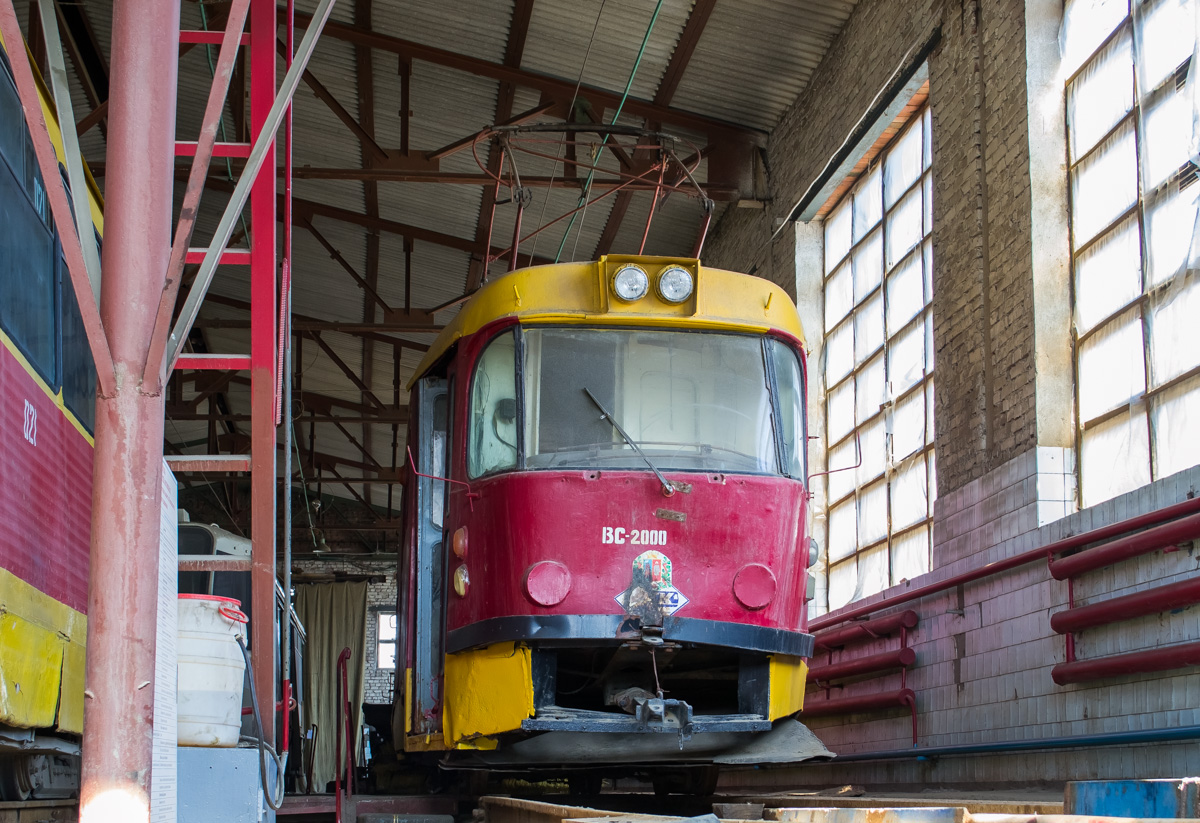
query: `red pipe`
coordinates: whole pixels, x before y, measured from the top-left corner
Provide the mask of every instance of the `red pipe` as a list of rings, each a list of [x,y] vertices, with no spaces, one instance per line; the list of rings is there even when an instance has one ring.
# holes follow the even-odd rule
[[[346,773],[346,797],[353,795],[353,755],[352,736],[350,732],[350,703],[348,691],[348,661],[352,653],[347,646],[339,655],[336,668],[335,683],[337,687],[338,726],[342,726],[342,715],[345,714],[345,729],[335,729],[335,823],[342,823],[342,800],[343,794],[341,778],[343,767]],[[344,761],[342,755],[342,734],[344,730],[346,737],[346,755]]]
[[[1181,645],[1056,665],[1052,671],[1053,680],[1058,686],[1124,675],[1165,671],[1200,665],[1200,641]]]
[[[813,620],[809,630],[814,632],[846,622],[855,618],[893,607],[1041,560],[1057,554],[1169,520],[1200,512],[1200,496],[1167,507],[1061,540],[1033,550],[985,565],[977,569],[909,590],[897,595]]]
[[[1191,541],[1200,535],[1200,514],[1196,514],[1112,541],[1088,550],[1050,562],[1050,575],[1059,580],[1076,577],[1082,574],[1183,542]]]
[[[1062,634],[1076,632],[1089,628],[1189,606],[1200,602],[1200,576],[1183,581],[1120,597],[1113,598],[1087,606],[1067,610],[1053,614],[1050,621],[1053,631]]]
[[[913,690],[905,688],[894,692],[879,693],[806,703],[802,711],[802,717],[815,717],[871,711],[904,706],[915,707],[915,694]]]
[[[915,662],[916,654],[912,648],[902,648],[895,650],[857,658],[810,669],[807,678],[808,682],[826,681],[879,672],[911,665]]]
[[[895,614],[873,619],[837,629],[824,632],[815,636],[815,644],[817,648],[831,649],[890,635],[901,629],[910,629],[916,626],[919,620],[918,613],[910,609]]]

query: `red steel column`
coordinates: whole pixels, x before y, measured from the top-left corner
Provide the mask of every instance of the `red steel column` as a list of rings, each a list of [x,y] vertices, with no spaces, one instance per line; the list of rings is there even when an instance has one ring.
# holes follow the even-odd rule
[[[82,823],[148,820],[154,688],[164,399],[161,386],[141,383],[170,254],[179,3],[162,0],[116,0],[113,10],[103,280],[100,309],[116,368],[116,389],[112,395],[97,397],[88,615],[85,720],[80,806]]]
[[[253,674],[261,706],[264,738],[274,746],[276,686],[275,669],[274,589],[276,574],[276,428],[275,424],[276,314],[276,202],[275,147],[273,142],[251,191],[251,498],[252,594],[251,639]],[[252,0],[249,17],[250,41],[250,116],[252,140],[257,139],[274,101],[276,90],[276,8],[274,0]]]

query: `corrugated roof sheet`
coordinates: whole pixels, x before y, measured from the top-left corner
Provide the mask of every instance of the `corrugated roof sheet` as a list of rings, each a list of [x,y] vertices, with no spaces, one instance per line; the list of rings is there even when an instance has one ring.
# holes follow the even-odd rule
[[[814,70],[855,6],[855,0],[718,0],[669,104],[673,108],[766,133],[807,86]],[[639,64],[636,58],[657,3],[649,0],[534,0],[519,68],[558,79],[568,89],[581,82],[620,96],[628,82],[633,99],[654,100],[695,6],[695,0],[664,0]],[[473,256],[483,252],[476,236],[486,186],[384,181],[376,183],[379,217],[457,238],[456,247],[416,240],[412,255],[411,306],[419,310],[454,300],[464,292]],[[514,0],[373,0],[369,28],[378,33],[498,64],[505,59],[515,6]],[[453,67],[419,59],[412,66],[409,143],[415,157],[480,131],[495,120],[502,83]],[[373,98],[375,142],[395,156],[401,144],[401,89],[398,54],[384,49],[369,53],[373,83],[364,95],[358,71],[360,46],[327,34],[320,42],[309,69],[353,118],[361,118],[362,101]],[[304,228],[294,233],[294,311],[300,315],[334,321],[362,322],[366,293]],[[295,95],[295,167],[358,169],[368,158],[354,133],[303,84]],[[588,259],[594,254],[617,197],[610,195],[590,205],[573,221],[561,220],[521,247],[522,253],[555,258]],[[704,216],[699,200],[675,192],[659,204],[645,245],[648,254],[690,255]],[[210,50],[196,46],[179,63],[178,139],[195,140],[211,81]],[[362,394],[312,341],[304,341],[301,369],[305,390],[358,402]],[[296,179],[295,196],[366,216],[368,186],[359,180]],[[405,246],[400,233],[380,231],[377,293],[393,308],[403,309],[405,294]],[[359,276],[368,277],[369,231],[357,223],[316,216],[313,224]],[[580,189],[536,187],[523,217],[522,236],[579,205]],[[641,243],[652,195],[635,192],[611,248],[616,253],[636,252]],[[392,346],[374,342],[375,370],[367,380],[379,398],[390,403],[393,391]],[[248,300],[247,272],[241,267],[221,267],[210,291],[220,299]],[[193,245],[203,245],[214,229],[229,194],[206,191]],[[318,451],[361,461],[357,447],[330,424],[318,424]],[[82,0],[105,56],[111,49],[111,4],[102,0]],[[360,338],[327,331],[323,339],[352,369],[361,369],[364,345]],[[247,330],[223,327],[204,331],[210,351],[247,351]],[[492,231],[492,245],[502,249],[510,244],[515,207],[500,203]],[[563,176],[563,166],[523,155],[517,159],[521,176]],[[168,439],[187,444],[205,438],[205,423],[168,422]],[[440,171],[481,174],[470,148],[442,159]],[[544,102],[539,89],[519,85],[512,93],[512,113],[526,111]],[[374,459],[391,464],[390,425],[375,425],[371,448]],[[705,134],[669,123],[662,129],[685,139],[680,157],[707,143]],[[243,310],[213,301],[201,317],[228,321],[247,318]],[[235,384],[225,394],[233,414],[249,413],[248,388]],[[95,128],[81,141],[88,160],[103,161],[104,142]],[[356,3],[340,0],[331,19],[354,28]],[[181,3],[183,27],[201,28],[199,3]],[[620,168],[612,151],[602,149],[596,161],[608,177]],[[402,382],[420,360],[420,350],[401,351]],[[77,118],[86,114],[87,103],[77,77],[71,85]],[[432,333],[388,332],[390,338],[429,343]],[[219,178],[242,163],[216,160],[210,173]],[[627,109],[620,122],[641,127],[645,121]],[[227,106],[224,123],[229,140],[234,138],[232,110]],[[312,12],[317,0],[297,0],[298,11]],[[28,0],[16,0],[19,17],[28,20]],[[492,275],[508,270],[506,259],[490,264]],[[695,170],[698,181],[707,181],[707,160]],[[452,306],[436,315],[444,323],[458,310]],[[480,145],[478,163],[487,163],[489,145]],[[372,499],[382,503],[387,491],[377,485]],[[592,113],[608,122],[612,109]],[[717,203],[714,223],[729,203]],[[359,438],[361,425],[348,427]]]

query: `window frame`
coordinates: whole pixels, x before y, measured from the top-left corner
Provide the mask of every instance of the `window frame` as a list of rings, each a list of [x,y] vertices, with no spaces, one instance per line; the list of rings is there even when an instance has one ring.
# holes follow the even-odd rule
[[[1139,100],[1139,67],[1135,52],[1134,18],[1139,0],[1126,0],[1126,14],[1064,80],[1063,108],[1065,128],[1064,155],[1066,165],[1070,298],[1073,317],[1069,330],[1072,346],[1074,441],[1076,456],[1075,469],[1080,505],[1097,505],[1105,499],[1088,500],[1084,460],[1084,435],[1125,415],[1145,426],[1149,481],[1160,479],[1157,434],[1155,422],[1155,399],[1200,376],[1200,363],[1154,386],[1153,339],[1153,296],[1169,286],[1171,280],[1151,285],[1147,249],[1148,227],[1147,212],[1193,185],[1200,185],[1200,171],[1190,159],[1173,171],[1159,185],[1147,189],[1143,159],[1144,133],[1143,104],[1149,102],[1156,106],[1182,90],[1181,79],[1187,77],[1194,55],[1186,59]],[[1135,313],[1141,325],[1143,381],[1142,390],[1110,408],[1084,419],[1081,399],[1084,387],[1082,357],[1087,343],[1099,335],[1116,329],[1124,316]],[[1135,202],[1099,228],[1082,243],[1076,243],[1074,187],[1077,171],[1098,155],[1115,136],[1128,129],[1132,129],[1137,188]],[[1126,37],[1130,40],[1129,79],[1132,88],[1130,108],[1088,148],[1072,159],[1072,86],[1099,62],[1105,51]],[[1082,333],[1078,326],[1079,263],[1093,248],[1117,235],[1130,220],[1136,220],[1139,264],[1137,295],[1097,319]],[[1200,276],[1185,272],[1180,276],[1194,288],[1200,288]],[[1063,0],[1064,20],[1072,3],[1078,0]],[[1190,183],[1185,182],[1188,170],[1194,175]]]
[[[376,613],[375,662],[375,669],[382,671],[397,671],[400,667],[399,657],[400,651],[399,623],[397,609],[380,609]],[[381,646],[388,645],[393,647],[392,666],[382,666]],[[384,619],[390,617],[395,625],[392,629],[394,636],[389,640],[383,640]]]
[[[936,367],[931,368],[934,356],[931,336],[933,283],[932,220],[925,222],[932,209],[932,124],[930,103],[923,99],[908,115],[903,123],[824,214],[825,224],[843,208],[850,210],[849,245],[838,259],[828,260],[827,233],[822,239],[822,297],[825,305],[832,281],[850,266],[850,304],[844,315],[831,324],[822,310],[822,326],[826,341],[849,326],[856,344],[855,325],[861,311],[877,298],[880,302],[881,341],[869,352],[860,354],[855,344],[848,369],[833,384],[828,384],[826,363],[821,366],[824,392],[826,475],[852,470],[855,474],[849,489],[833,499],[832,482],[825,483],[826,592],[830,592],[834,569],[853,563],[861,573],[861,558],[887,547],[886,589],[897,584],[893,543],[922,529],[926,530],[927,569],[932,567],[932,530],[934,501],[936,497],[936,458],[931,404],[936,390]],[[889,397],[874,411],[859,420],[858,379],[869,369],[882,368],[885,386],[893,382],[890,354],[895,343],[914,333],[922,333],[925,357],[920,378],[895,396]],[[918,459],[924,463],[927,505],[925,517],[898,528],[893,525],[892,499],[895,468]],[[923,445],[892,464],[894,434],[887,432],[886,417],[919,393],[924,394],[925,412],[922,419]],[[896,329],[889,328],[889,280],[920,256],[922,306]],[[886,190],[886,162],[913,128],[922,128],[921,167],[914,180],[894,195]],[[921,203],[921,234],[917,242],[894,261],[888,261],[889,219],[918,191]],[[864,544],[858,539],[862,494],[882,483],[886,523],[883,536]],[[854,501],[855,549],[833,561],[830,557],[832,512]],[[860,297],[854,295],[853,268],[857,252],[877,241],[881,260],[879,282]],[[855,240],[855,197],[874,173],[879,173],[879,218]],[[855,387],[853,406],[854,423],[835,442],[831,436],[830,397],[850,384]],[[860,482],[857,475],[863,462],[862,435],[884,422],[882,471]],[[846,467],[829,465],[833,455],[851,444],[856,463]],[[829,611],[854,603],[855,599],[833,606],[827,596],[826,606]],[[860,592],[858,600],[878,592]]]

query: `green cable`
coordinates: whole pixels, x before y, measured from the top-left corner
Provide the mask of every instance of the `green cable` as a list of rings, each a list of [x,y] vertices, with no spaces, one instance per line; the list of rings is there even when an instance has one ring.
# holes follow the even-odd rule
[[[656,7],[645,34],[635,62],[618,106],[613,115],[609,125],[615,125],[629,96],[631,88],[639,68],[650,37],[662,7],[664,0],[658,0]],[[559,263],[567,239],[578,215],[578,210],[571,218],[561,240],[555,259],[555,263]],[[589,171],[577,208],[586,204],[595,173],[595,167]],[[605,135],[600,145],[600,149],[607,144],[610,135]],[[597,151],[593,156],[592,166],[594,166],[598,155]]]

